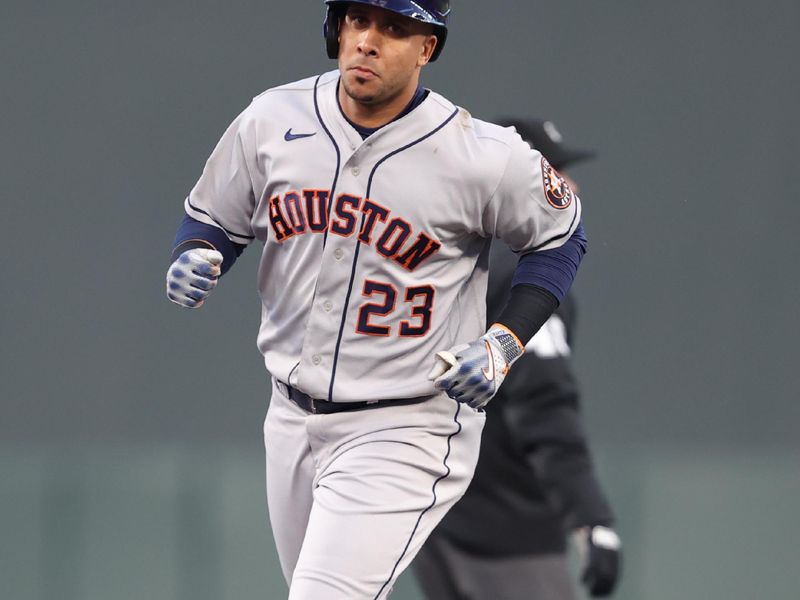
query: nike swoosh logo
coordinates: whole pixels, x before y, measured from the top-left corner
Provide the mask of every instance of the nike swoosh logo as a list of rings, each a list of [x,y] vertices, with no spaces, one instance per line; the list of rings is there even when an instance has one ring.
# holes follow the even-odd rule
[[[483,374],[488,381],[493,381],[495,377],[495,368],[494,361],[491,348],[488,340],[485,345],[488,357],[488,368],[483,368],[482,371]]]
[[[284,138],[287,142],[316,135],[316,132],[305,134],[293,134],[291,128],[285,133]]]

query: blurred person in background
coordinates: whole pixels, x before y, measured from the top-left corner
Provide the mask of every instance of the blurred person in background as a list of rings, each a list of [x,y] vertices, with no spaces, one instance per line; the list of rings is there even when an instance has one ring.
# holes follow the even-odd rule
[[[581,562],[580,578],[593,598],[611,595],[621,574],[621,543],[613,527],[614,516],[595,473],[580,412],[580,394],[571,358],[576,316],[575,302],[571,292],[527,345],[526,352],[490,404],[475,475],[464,497],[456,504],[430,536],[414,562],[414,572],[428,600],[573,600],[578,597],[568,557],[569,538],[574,539]],[[558,170],[576,194],[580,187],[562,169],[593,156],[593,151],[568,147],[552,121],[504,119],[498,123],[514,128]],[[506,303],[519,258],[504,244],[492,243],[487,300],[487,320],[492,323]]]

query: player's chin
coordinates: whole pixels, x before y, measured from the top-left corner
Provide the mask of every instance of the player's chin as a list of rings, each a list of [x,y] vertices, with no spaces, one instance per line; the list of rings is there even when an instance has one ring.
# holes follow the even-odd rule
[[[362,104],[372,104],[377,102],[380,98],[380,89],[371,82],[359,81],[357,77],[354,81],[350,81],[345,87],[346,94],[354,100]]]

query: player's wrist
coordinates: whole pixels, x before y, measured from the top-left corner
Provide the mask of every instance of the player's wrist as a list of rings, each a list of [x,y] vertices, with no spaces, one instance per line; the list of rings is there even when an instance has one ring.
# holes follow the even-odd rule
[[[193,249],[204,249],[217,250],[217,248],[210,242],[206,240],[197,238],[198,239],[189,239],[181,242],[173,249],[171,254],[170,263],[174,263],[183,253]]]
[[[489,338],[499,346],[506,362],[507,367],[510,367],[515,361],[521,357],[525,350],[525,346],[514,332],[504,324],[499,322],[495,322],[489,328],[484,336]]]

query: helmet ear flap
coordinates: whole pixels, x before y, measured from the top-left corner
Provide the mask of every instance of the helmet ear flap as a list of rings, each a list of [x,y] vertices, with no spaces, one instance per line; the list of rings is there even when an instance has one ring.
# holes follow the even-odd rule
[[[341,15],[340,11],[329,5],[327,11],[326,19],[324,24],[323,31],[326,42],[326,46],[327,54],[330,59],[337,59],[339,51],[339,23]]]

